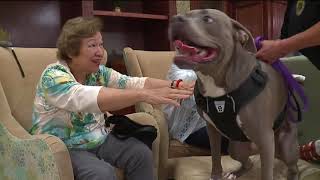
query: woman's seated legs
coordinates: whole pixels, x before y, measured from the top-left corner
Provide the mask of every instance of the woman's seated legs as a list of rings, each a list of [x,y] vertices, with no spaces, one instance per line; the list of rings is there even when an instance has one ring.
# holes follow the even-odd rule
[[[120,168],[125,170],[126,179],[133,180],[150,180],[154,179],[153,166],[153,158],[152,151],[143,143],[135,138],[132,137],[125,140],[120,140],[111,134],[109,134],[106,140],[100,147],[97,151],[97,156],[103,159],[116,167]]]
[[[108,163],[104,161],[99,159],[95,154],[87,151],[74,150],[70,150],[70,155],[75,178],[77,180],[89,180],[87,179],[94,180],[116,180],[116,176],[115,171],[113,166]]]
[[[115,137],[110,133],[107,138],[103,144],[99,147],[95,149],[86,151],[74,150],[70,150],[70,154],[74,172],[76,180],[116,180],[115,167],[123,169],[125,173],[126,179],[131,180],[150,180],[154,179],[153,166],[153,157],[152,152],[145,144],[138,140],[132,137],[125,140],[120,140]]]

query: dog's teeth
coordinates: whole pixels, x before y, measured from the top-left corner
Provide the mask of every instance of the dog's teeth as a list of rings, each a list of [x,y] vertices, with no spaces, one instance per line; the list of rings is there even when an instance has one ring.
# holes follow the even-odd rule
[[[189,53],[184,53],[180,51],[178,50],[180,49],[177,49],[175,50],[176,54],[174,55],[179,56],[191,56],[191,54]]]
[[[178,51],[176,51],[176,56],[181,56],[182,54]]]
[[[207,55],[207,51],[203,49],[198,53],[200,56],[206,56]]]
[[[176,47],[175,49],[176,55],[182,55],[180,51],[179,52],[179,48]]]

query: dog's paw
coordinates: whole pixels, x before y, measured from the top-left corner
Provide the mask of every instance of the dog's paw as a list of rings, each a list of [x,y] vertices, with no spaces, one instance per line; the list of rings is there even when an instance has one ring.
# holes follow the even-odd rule
[[[234,171],[228,172],[223,173],[223,177],[222,180],[234,180],[238,178],[249,171],[253,166],[252,160],[248,159],[247,163],[243,165],[242,165],[240,169]]]
[[[212,180],[234,180],[238,177],[234,174],[232,173],[225,173],[224,172],[223,177],[219,176],[213,176],[209,179]]]
[[[213,175],[215,176],[213,176],[208,180],[222,180],[221,176]]]
[[[238,177],[234,174],[230,172],[229,173],[225,173],[223,176],[223,179],[226,180],[233,180],[237,178]]]
[[[234,180],[238,177],[237,176],[231,173],[227,173],[222,176],[224,177],[218,176],[214,176],[209,179],[210,180]]]

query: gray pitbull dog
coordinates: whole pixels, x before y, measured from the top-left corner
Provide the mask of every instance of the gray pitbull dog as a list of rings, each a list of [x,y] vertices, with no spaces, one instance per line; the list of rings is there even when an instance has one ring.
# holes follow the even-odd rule
[[[274,156],[282,161],[288,166],[288,171],[287,180],[298,180],[298,166],[297,168],[298,154],[297,129],[296,124],[287,120],[287,112],[286,105],[288,97],[287,93],[288,91],[283,79],[280,74],[269,65],[257,60],[254,54],[256,50],[253,39],[249,31],[239,23],[232,19],[222,12],[214,9],[202,9],[200,10],[193,10],[183,15],[176,15],[171,19],[169,27],[169,37],[176,47],[177,54],[174,60],[175,64],[182,68],[189,68],[195,70],[198,77],[197,83],[195,89],[195,94],[199,114],[206,120],[211,147],[212,161],[212,168],[211,179],[217,180],[224,179],[235,179],[240,176],[251,168],[254,165],[248,156],[259,153],[261,161],[261,180],[273,180],[273,172]],[[235,125],[230,125],[234,128],[240,129],[241,133],[228,132],[224,130],[227,122],[223,120],[218,122],[211,115],[211,111],[223,112],[225,107],[225,101],[216,101],[212,103],[207,100],[210,98],[218,98],[224,96],[232,100],[233,112],[228,114],[235,114]],[[221,141],[221,135],[227,136],[230,140],[229,151],[230,156],[242,164],[241,168],[233,172],[227,172],[223,173],[221,163],[220,145]],[[238,96],[238,100],[246,96],[251,97],[250,101],[243,103],[241,107],[235,107],[239,104],[230,96],[242,86],[242,92]],[[257,89],[258,93],[251,91],[251,86],[246,88],[250,79],[256,79],[250,84],[255,84],[252,89]],[[282,117],[283,121],[275,128],[278,117]],[[250,141],[244,141],[245,138]]]

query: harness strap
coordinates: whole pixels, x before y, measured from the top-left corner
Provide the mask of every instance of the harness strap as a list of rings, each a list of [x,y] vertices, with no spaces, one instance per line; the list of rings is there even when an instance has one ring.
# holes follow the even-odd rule
[[[245,81],[245,82],[240,85],[240,87],[233,91],[229,93],[229,97],[230,95],[235,100],[236,106],[236,113],[240,112],[240,108],[246,105],[261,92],[264,88],[268,80],[268,77],[266,73],[261,70],[261,66],[260,62],[257,61],[257,65],[250,75],[249,76]]]
[[[264,89],[266,84],[268,80],[268,77],[266,73],[262,71],[260,62],[257,61],[257,65],[247,79],[235,90],[223,96],[213,98],[211,97],[205,97],[200,94],[198,87],[198,83],[196,83],[195,96],[196,102],[200,109],[206,112],[209,116],[217,128],[220,132],[222,134],[229,139],[233,140],[246,142],[250,141],[241,129],[238,124],[237,119],[237,115],[242,107],[246,105],[254,98]],[[279,114],[275,122],[273,128],[276,129],[281,125],[285,117],[286,113],[286,106],[283,111]]]

